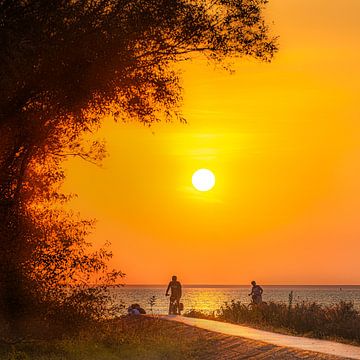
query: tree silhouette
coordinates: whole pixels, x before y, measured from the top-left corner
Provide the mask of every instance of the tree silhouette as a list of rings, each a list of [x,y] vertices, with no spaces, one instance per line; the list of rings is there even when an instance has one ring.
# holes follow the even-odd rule
[[[77,234],[79,224],[63,212],[50,212],[51,204],[66,199],[54,189],[63,178],[60,162],[68,155],[80,156],[91,161],[97,161],[104,155],[101,145],[95,142],[90,150],[82,149],[81,136],[99,126],[104,114],[110,114],[117,120],[132,119],[147,124],[161,120],[182,119],[179,109],[181,94],[179,75],[172,64],[198,56],[206,56],[209,60],[222,64],[229,57],[251,56],[269,62],[277,49],[276,39],[271,37],[263,18],[263,10],[266,0],[21,0],[0,0],[0,252],[1,256],[0,275],[0,294],[1,316],[8,324],[24,315],[31,302],[27,296],[29,288],[51,289],[50,284],[70,283],[71,278],[71,257],[75,256],[80,263],[86,264],[83,241],[86,233]],[[104,268],[106,255],[95,255],[102,265],[97,268],[96,260],[90,261],[85,272]],[[77,247],[64,246],[64,242],[71,243],[72,238]]]

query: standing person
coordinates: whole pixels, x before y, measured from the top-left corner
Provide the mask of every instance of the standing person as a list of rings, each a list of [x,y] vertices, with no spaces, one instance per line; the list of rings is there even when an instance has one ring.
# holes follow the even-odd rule
[[[175,314],[173,315],[179,314],[180,316],[180,299],[182,295],[182,288],[181,283],[177,280],[177,276],[174,275],[168,285],[165,296],[169,296],[169,290],[171,291],[170,298],[169,311],[169,315]]]
[[[262,299],[263,289],[258,285],[257,285],[255,281],[253,281],[251,282],[252,286],[252,289],[250,294],[248,295],[251,296],[252,296],[252,303],[258,305],[262,303]]]

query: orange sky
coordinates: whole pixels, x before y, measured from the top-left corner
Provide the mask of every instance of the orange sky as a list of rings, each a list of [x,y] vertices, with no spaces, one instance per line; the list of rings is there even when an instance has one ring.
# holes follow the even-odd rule
[[[207,66],[200,59],[184,66],[184,112],[189,124],[159,124],[150,129],[135,124],[119,125],[107,120],[98,136],[106,139],[110,157],[105,160],[103,169],[79,160],[72,160],[67,163],[67,179],[64,189],[80,195],[71,205],[85,216],[98,218],[97,229],[90,238],[98,245],[111,240],[114,256],[113,263],[127,273],[125,284],[165,284],[174,273],[185,284],[243,284],[255,279],[262,284],[360,284],[360,220],[360,108],[358,99],[360,87],[360,0],[271,0],[267,12],[269,21],[274,21],[273,32],[280,35],[280,51],[271,65],[247,59],[236,62],[234,76]],[[191,175],[197,168],[207,167],[215,173],[217,182],[214,190],[201,194],[191,186]]]

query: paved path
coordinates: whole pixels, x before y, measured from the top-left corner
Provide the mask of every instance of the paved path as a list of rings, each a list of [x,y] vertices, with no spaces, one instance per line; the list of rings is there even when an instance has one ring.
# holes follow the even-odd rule
[[[351,359],[360,359],[360,347],[330,341],[313,339],[309,338],[284,335],[260,330],[244,326],[216,321],[203,319],[190,318],[179,316],[164,316],[163,319],[179,322],[188,325],[218,333],[254,340],[269,344],[275,345],[279,347],[284,347],[302,350],[306,352],[310,351],[330,355],[337,357]],[[310,356],[309,358],[316,358]]]

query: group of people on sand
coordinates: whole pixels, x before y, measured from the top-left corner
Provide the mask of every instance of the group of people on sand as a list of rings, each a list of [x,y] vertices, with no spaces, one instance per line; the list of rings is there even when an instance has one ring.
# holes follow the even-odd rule
[[[165,295],[170,296],[169,307],[169,315],[180,315],[183,309],[183,305],[180,301],[182,296],[182,287],[181,283],[177,280],[177,276],[174,275],[168,285]],[[258,305],[262,303],[262,297],[263,291],[262,287],[258,285],[255,281],[251,281],[252,288],[250,294],[248,295],[252,297],[252,305]],[[132,304],[128,309],[128,313],[132,315],[138,315],[146,312],[137,304]]]

